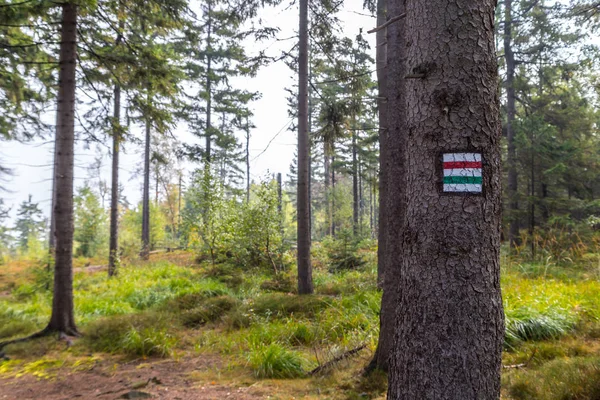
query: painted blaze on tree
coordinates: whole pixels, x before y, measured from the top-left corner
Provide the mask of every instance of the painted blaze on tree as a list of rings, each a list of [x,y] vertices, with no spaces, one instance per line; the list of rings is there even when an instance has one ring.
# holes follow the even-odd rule
[[[481,153],[445,153],[443,156],[443,193],[471,193],[473,194],[482,193],[483,183],[482,170],[482,158]]]

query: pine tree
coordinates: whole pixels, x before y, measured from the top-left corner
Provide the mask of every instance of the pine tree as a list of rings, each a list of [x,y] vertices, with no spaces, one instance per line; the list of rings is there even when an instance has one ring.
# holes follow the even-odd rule
[[[389,45],[389,81],[404,89],[388,91],[389,107],[398,111],[390,116],[390,144],[392,153],[403,140],[407,147],[390,164],[390,203],[393,213],[385,216],[391,220],[405,220],[405,225],[400,230],[390,226],[387,251],[390,262],[388,273],[399,274],[396,329],[390,369],[388,399],[498,399],[500,395],[500,373],[504,331],[500,279],[500,211],[501,207],[500,124],[497,90],[497,60],[494,48],[494,13],[496,2],[492,0],[479,1],[459,0],[450,9],[445,1],[419,0],[406,3],[405,26],[399,40],[392,40]],[[395,107],[394,100],[404,97],[407,108]],[[396,7],[389,6],[391,15],[401,15]],[[409,135],[403,135],[400,129],[408,126]],[[406,74],[398,65],[407,66]],[[400,165],[403,170],[391,172]]]

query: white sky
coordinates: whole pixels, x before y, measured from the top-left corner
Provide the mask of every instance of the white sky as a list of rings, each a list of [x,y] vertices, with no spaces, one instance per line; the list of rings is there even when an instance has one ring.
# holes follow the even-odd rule
[[[258,179],[268,173],[280,172],[285,175],[293,158],[297,142],[296,133],[284,129],[290,122],[288,115],[285,87],[291,88],[296,79],[293,72],[281,61],[260,70],[256,78],[246,79],[244,83],[247,90],[262,92],[262,98],[251,105],[255,116],[253,121],[256,128],[251,132],[250,153],[252,178]],[[12,168],[15,175],[4,184],[12,191],[5,193],[0,193],[0,197],[12,210],[11,214],[13,219],[19,204],[31,194],[34,202],[39,202],[41,208],[48,217],[50,210],[53,140],[48,139],[24,143],[0,141],[0,161],[2,165]],[[141,198],[141,177],[135,176],[134,172],[142,162],[142,145],[125,144],[120,161],[121,174],[120,181],[125,186],[125,195],[131,204],[136,204]],[[110,158],[107,151],[111,142],[107,139],[106,146],[93,145],[90,149],[85,149],[80,142],[76,145],[75,156],[75,188],[82,186],[89,174],[87,168],[100,153],[103,158],[103,177],[110,185]],[[364,32],[375,26],[375,19],[361,14],[369,14],[362,7],[362,0],[346,0],[345,7],[337,14],[343,22],[345,36],[354,38],[362,27]],[[277,23],[280,29],[279,38],[287,38],[295,34],[298,24],[298,6],[285,10],[290,2],[286,2],[283,6],[262,11],[260,15],[268,26]],[[248,41],[246,49],[249,56],[263,49],[268,49],[267,55],[278,56],[283,51],[289,51],[294,44],[294,40],[280,41],[270,40],[263,43]],[[190,143],[199,140],[185,131],[182,125],[173,132],[179,140]],[[132,132],[142,139],[142,129],[132,126]],[[374,35],[366,35],[371,43],[371,52],[375,52]],[[280,130],[281,132],[272,142],[268,149],[264,151],[268,144]],[[188,168],[194,166],[186,162]]]

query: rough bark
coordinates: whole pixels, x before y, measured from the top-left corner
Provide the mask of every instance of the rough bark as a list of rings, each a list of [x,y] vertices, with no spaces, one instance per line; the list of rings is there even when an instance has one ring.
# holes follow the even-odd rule
[[[108,275],[114,277],[117,273],[117,269],[119,262],[118,235],[118,208],[119,186],[119,160],[121,136],[120,113],[121,87],[117,84],[114,89],[114,95],[113,128],[112,137],[113,141],[112,160],[111,193],[110,224],[109,254]]]
[[[75,109],[77,33],[77,6],[72,3],[64,3],[62,7],[62,17],[61,40],[59,62],[60,67],[59,74],[57,109],[56,153],[54,182],[57,184],[53,211],[55,222],[56,243],[54,278],[54,292],[51,319],[45,331],[58,331],[70,335],[78,335],[74,317],[72,256],[73,252],[73,234],[74,230],[73,209],[74,146],[74,117]]]
[[[514,83],[515,75],[515,59],[512,47],[512,6],[513,0],[504,0],[504,49],[507,72],[506,85],[507,107],[507,116],[506,127],[507,145],[508,149],[507,154],[508,180],[507,194],[508,198],[509,219],[509,241],[511,248],[518,244],[519,238],[518,198],[518,177],[516,165],[516,152],[514,124],[516,114],[515,91]]]
[[[309,156],[308,117],[308,0],[300,0],[299,25],[299,74],[298,117],[298,167],[297,214],[297,253],[298,275],[298,294],[313,294],[312,267],[310,257],[311,238],[310,234],[309,171]]]
[[[389,399],[433,399],[440,400],[499,399],[501,356],[504,332],[499,273],[501,190],[499,104],[497,94],[497,68],[494,41],[494,20],[495,0],[413,0],[406,5],[406,63],[409,74],[420,78],[405,80],[407,141],[406,154],[406,213],[404,234],[390,231],[389,245],[402,241],[402,252],[398,256],[388,246],[392,268],[400,270],[396,330],[390,368]],[[480,153],[484,162],[481,194],[443,194],[442,154],[446,153],[467,152]],[[390,199],[396,199],[396,186],[390,184]],[[396,140],[396,135],[390,135],[390,141]],[[390,52],[390,60],[397,57]]]
[[[381,190],[385,191],[380,196],[380,239],[385,247],[379,252],[379,285],[383,290],[380,314],[380,328],[378,346],[368,369],[379,369],[387,372],[389,368],[389,358],[393,344],[396,316],[395,311],[398,299],[400,266],[393,257],[402,251],[400,238],[403,231],[404,213],[404,193],[405,181],[404,158],[406,137],[404,91],[406,69],[404,60],[405,20],[401,19],[387,27],[386,40],[390,44],[386,46],[390,56],[383,66],[383,81],[382,88],[387,97],[384,107],[397,112],[387,115],[384,111],[385,127],[380,135],[381,149],[381,174],[385,182]],[[387,3],[390,17],[404,14],[405,10],[404,0]]]

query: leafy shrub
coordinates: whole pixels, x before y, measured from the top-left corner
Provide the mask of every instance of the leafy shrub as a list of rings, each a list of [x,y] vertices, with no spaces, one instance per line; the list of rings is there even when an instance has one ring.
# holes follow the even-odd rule
[[[294,378],[304,375],[303,364],[303,359],[295,352],[286,349],[279,344],[274,343],[265,347],[258,347],[253,349],[248,356],[248,363],[257,378],[273,378],[277,379]]]

